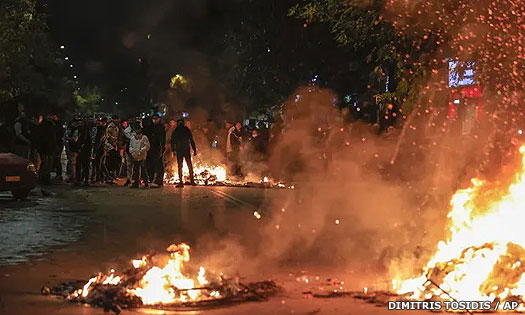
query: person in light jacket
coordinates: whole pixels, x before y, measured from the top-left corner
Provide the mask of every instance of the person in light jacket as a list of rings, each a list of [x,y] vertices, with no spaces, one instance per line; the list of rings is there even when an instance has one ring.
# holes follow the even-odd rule
[[[135,135],[130,138],[129,151],[133,159],[133,179],[134,181],[131,187],[134,188],[139,188],[140,178],[142,177],[145,187],[149,187],[149,180],[147,170],[145,166],[145,162],[150,146],[149,139],[142,132],[142,128],[138,127],[135,130]]]

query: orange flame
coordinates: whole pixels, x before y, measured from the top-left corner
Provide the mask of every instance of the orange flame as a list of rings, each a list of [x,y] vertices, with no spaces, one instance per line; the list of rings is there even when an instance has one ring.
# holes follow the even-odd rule
[[[204,296],[200,288],[208,284],[205,268],[201,266],[196,277],[187,276],[184,272],[184,265],[190,261],[190,247],[186,244],[182,243],[178,245],[172,244],[166,249],[170,254],[168,261],[162,266],[151,266],[150,262],[146,256],[141,259],[132,260],[131,262],[134,268],[145,268],[145,273],[138,282],[126,288],[128,293],[140,298],[145,305],[164,304],[192,301],[199,299],[219,298],[221,294],[217,291],[212,291]],[[118,285],[123,277],[115,275],[115,271],[111,270],[108,276],[100,273],[96,276],[91,278],[83,287],[69,296],[69,299],[74,299],[80,296],[84,298],[88,297],[96,285]]]
[[[451,210],[448,216],[448,239],[438,242],[437,251],[424,268],[422,275],[408,280],[393,282],[394,288],[399,294],[406,294],[415,299],[428,299],[436,297],[446,299],[452,297],[459,300],[504,300],[520,295],[522,300],[525,293],[525,233],[523,233],[523,224],[525,217],[525,145],[519,149],[522,156],[522,169],[517,173],[514,182],[504,189],[488,189],[488,183],[473,178],[471,187],[456,192],[451,201]]]

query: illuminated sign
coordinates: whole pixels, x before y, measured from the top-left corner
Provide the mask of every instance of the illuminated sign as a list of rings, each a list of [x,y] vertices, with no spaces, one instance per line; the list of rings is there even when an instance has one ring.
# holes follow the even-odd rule
[[[474,69],[476,64],[475,62],[468,62],[448,61],[449,68],[449,87],[455,87],[468,86],[477,84],[475,77],[476,74]]]

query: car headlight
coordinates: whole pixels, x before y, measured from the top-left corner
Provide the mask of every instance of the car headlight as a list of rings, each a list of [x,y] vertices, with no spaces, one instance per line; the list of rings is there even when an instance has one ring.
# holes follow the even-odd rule
[[[34,164],[33,163],[29,163],[27,166],[27,170],[30,172],[36,173],[36,168]]]

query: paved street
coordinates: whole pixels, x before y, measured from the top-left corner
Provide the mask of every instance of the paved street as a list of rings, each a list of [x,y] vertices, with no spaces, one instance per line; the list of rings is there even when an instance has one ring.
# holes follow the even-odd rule
[[[264,303],[249,303],[230,308],[208,311],[212,314],[253,313],[263,314],[278,313],[361,314],[365,313],[385,314],[389,311],[348,298],[332,299],[306,299],[302,292],[319,289],[332,290],[326,283],[327,278],[345,279],[345,289],[357,289],[375,280],[351,273],[343,269],[325,268],[299,260],[289,260],[278,268],[253,264],[261,254],[256,251],[265,222],[272,214],[272,200],[278,200],[280,195],[296,193],[290,190],[214,187],[187,187],[180,189],[170,186],[154,189],[129,189],[121,187],[93,187],[85,190],[59,186],[52,188],[53,197],[32,196],[28,201],[16,202],[3,195],[0,199],[0,235],[3,241],[0,246],[0,314],[69,314],[73,313],[102,314],[102,309],[71,304],[59,299],[39,295],[42,285],[87,278],[93,274],[113,268],[126,267],[130,260],[152,250],[163,251],[167,245],[184,241],[192,246],[192,259],[195,263],[210,264],[223,271],[236,272],[242,277],[255,280],[274,279],[285,288],[284,292]],[[261,214],[260,220],[253,215],[255,210]]]

